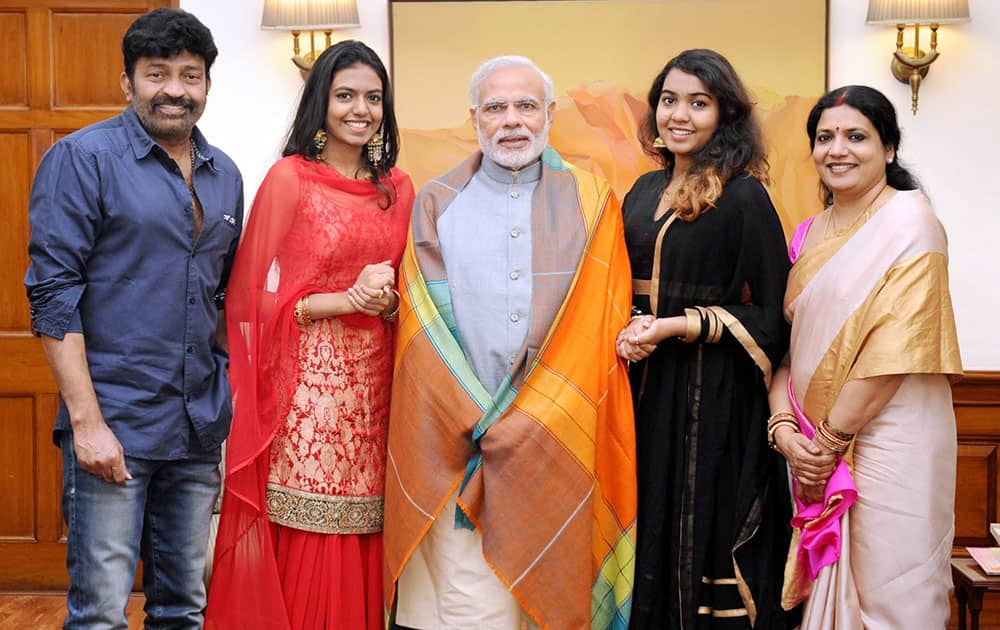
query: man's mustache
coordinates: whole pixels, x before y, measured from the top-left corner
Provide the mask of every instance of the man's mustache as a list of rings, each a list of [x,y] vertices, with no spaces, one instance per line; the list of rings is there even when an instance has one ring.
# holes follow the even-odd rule
[[[156,107],[165,105],[168,106],[180,106],[184,107],[190,111],[193,112],[195,108],[195,104],[192,100],[185,98],[176,98],[158,97],[151,100],[150,103],[152,107]]]

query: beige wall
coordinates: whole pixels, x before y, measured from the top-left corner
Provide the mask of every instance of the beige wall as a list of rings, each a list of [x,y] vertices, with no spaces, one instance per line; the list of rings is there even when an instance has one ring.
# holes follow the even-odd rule
[[[998,175],[995,147],[1000,137],[1000,89],[987,82],[997,74],[992,42],[1000,41],[1000,3],[995,0],[969,0],[972,22],[941,27],[940,58],[933,66],[922,92],[920,113],[914,118],[909,112],[909,89],[892,78],[887,67],[895,41],[892,27],[865,26],[867,0],[830,0],[830,86],[863,82],[885,91],[898,108],[905,129],[901,156],[915,168],[950,235],[952,291],[966,369],[1000,370],[1000,342],[993,333],[1000,306],[1000,243],[994,242],[1000,229],[1000,206],[988,182]],[[261,0],[181,0],[181,6],[199,16],[213,30],[221,53],[213,73],[213,85],[202,126],[212,142],[224,148],[243,170],[249,201],[282,144],[302,82],[289,60],[291,37],[285,32],[259,30]],[[359,0],[362,26],[339,35],[363,39],[387,60],[389,43],[387,0]],[[774,33],[747,33],[763,47]]]

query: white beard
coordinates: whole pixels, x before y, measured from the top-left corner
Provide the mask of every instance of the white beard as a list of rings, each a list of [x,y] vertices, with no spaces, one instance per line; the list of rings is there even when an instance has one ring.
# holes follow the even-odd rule
[[[543,128],[536,134],[531,134],[530,130],[523,126],[511,130],[507,129],[500,130],[491,138],[487,137],[477,125],[477,135],[480,147],[485,156],[507,169],[517,170],[532,163],[538,159],[547,145],[551,120],[546,115],[546,122]],[[531,144],[521,149],[509,149],[500,145],[500,140],[508,136],[524,135],[531,138]]]

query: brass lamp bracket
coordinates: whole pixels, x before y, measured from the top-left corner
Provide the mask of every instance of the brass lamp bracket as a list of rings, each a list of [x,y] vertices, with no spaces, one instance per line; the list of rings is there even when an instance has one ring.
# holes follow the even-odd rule
[[[903,48],[903,33],[905,28],[905,24],[897,24],[897,43],[891,64],[891,72],[896,79],[903,83],[907,83],[911,86],[912,102],[912,111],[915,116],[918,110],[918,94],[921,81],[927,75],[930,65],[938,58],[937,45],[937,36],[938,24],[930,24],[931,36],[930,52],[925,52],[919,48],[919,40],[920,24],[914,25],[915,33],[913,48]]]
[[[310,31],[310,51],[303,53],[301,52],[299,38],[301,31],[292,31],[293,39],[293,53],[292,62],[299,68],[302,78],[305,79],[316,60],[332,43],[332,30],[323,31],[325,38],[325,46],[317,51],[315,40],[315,31]]]

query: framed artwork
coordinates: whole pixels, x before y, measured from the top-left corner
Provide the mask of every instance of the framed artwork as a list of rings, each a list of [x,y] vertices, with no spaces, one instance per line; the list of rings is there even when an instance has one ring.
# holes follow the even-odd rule
[[[400,166],[411,174],[418,189],[430,179],[451,169],[478,147],[469,114],[468,80],[484,60],[505,53],[531,57],[554,80],[557,105],[549,142],[566,160],[609,179],[620,200],[640,174],[658,167],[642,150],[636,132],[648,109],[647,97],[653,79],[669,59],[688,48],[711,48],[727,56],[753,95],[768,146],[772,197],[788,234],[798,222],[822,209],[804,125],[809,109],[826,88],[827,0],[478,0],[464,1],[390,0],[390,25],[396,109],[402,136]]]

